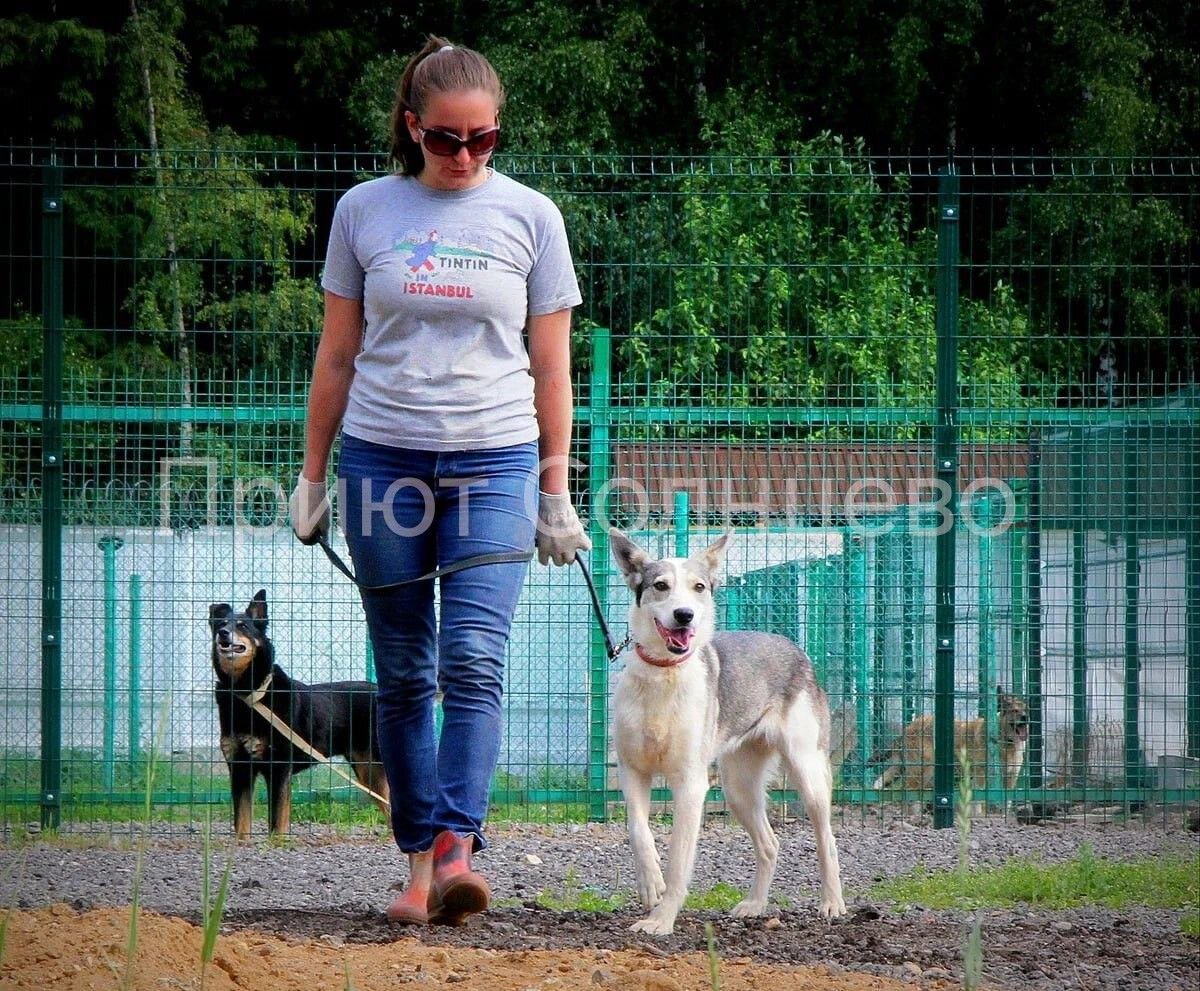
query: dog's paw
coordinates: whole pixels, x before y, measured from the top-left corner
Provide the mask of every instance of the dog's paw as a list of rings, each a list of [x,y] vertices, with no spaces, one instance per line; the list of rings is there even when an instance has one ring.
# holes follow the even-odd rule
[[[767,902],[764,900],[758,900],[746,898],[733,907],[731,911],[732,916],[740,918],[761,916],[765,914],[767,909]]]
[[[675,918],[673,914],[669,916],[665,914],[654,912],[646,918],[638,921],[630,927],[630,931],[659,936],[673,935]]]
[[[655,908],[661,901],[666,889],[666,885],[661,870],[656,870],[647,877],[639,878],[639,897],[643,907],[647,910]]]
[[[819,914],[823,919],[830,920],[847,915],[847,909],[842,894],[838,892],[822,894],[818,908]]]

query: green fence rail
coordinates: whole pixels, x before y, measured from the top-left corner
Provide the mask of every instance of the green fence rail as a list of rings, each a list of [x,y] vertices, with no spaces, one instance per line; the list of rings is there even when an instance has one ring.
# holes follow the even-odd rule
[[[736,533],[718,603],[724,626],[777,630],[805,645],[831,698],[840,815],[930,814],[937,827],[952,821],[957,738],[975,731],[976,792],[992,813],[1039,818],[1079,806],[1125,817],[1162,815],[1200,796],[1200,290],[1200,159],[864,157],[833,145],[813,158],[500,158],[497,167],[551,195],[564,211],[586,299],[575,316],[577,500],[590,524],[597,594],[615,630],[622,630],[627,594],[608,558],[607,524],[620,525],[661,553],[693,553],[729,525]],[[0,574],[6,605],[0,700],[0,815],[4,826],[114,830],[136,815],[149,745],[167,698],[166,750],[155,814],[190,826],[230,803],[211,696],[206,607],[268,590],[280,662],[306,682],[374,674],[354,590],[284,526],[285,496],[300,462],[307,383],[322,315],[318,279],[331,212],[342,191],[384,169],[374,153],[180,149],[163,152],[5,147],[0,156],[9,219],[0,251],[10,289],[0,311]],[[619,801],[608,734],[612,666],[578,573],[533,567],[509,646],[505,744],[492,794],[496,817],[607,819]],[[298,778],[295,822],[382,825],[376,813],[332,778],[313,770]],[[875,787],[897,739],[932,715],[932,736],[891,787]],[[1017,748],[997,706],[997,688],[1023,701],[1029,718]],[[771,786],[783,809],[796,798],[783,778]],[[1003,769],[1018,754],[1015,784]]]

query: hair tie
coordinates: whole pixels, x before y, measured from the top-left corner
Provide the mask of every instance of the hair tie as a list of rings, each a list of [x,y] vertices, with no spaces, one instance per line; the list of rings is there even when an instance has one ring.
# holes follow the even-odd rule
[[[454,46],[450,44],[447,44],[438,49],[438,53],[453,50]]]

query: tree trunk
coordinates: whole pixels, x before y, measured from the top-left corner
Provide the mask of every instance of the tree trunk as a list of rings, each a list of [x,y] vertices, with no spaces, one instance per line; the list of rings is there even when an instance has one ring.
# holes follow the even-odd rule
[[[172,327],[177,341],[179,370],[181,382],[181,404],[183,409],[191,409],[194,404],[192,381],[193,374],[190,344],[184,323],[179,275],[175,229],[165,190],[161,157],[157,137],[156,112],[149,60],[146,53],[136,0],[130,0],[130,8],[141,64],[143,86],[147,104],[149,140],[154,180],[165,237],[166,254],[171,288]],[[191,456],[193,445],[193,424],[186,419],[180,421],[179,456],[186,457]]]

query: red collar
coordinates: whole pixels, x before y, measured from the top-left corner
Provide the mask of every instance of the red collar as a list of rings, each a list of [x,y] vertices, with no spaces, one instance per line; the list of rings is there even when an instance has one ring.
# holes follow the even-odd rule
[[[667,668],[677,666],[687,660],[692,656],[692,651],[677,656],[673,655],[667,658],[657,658],[647,654],[640,644],[635,644],[635,650],[639,658],[643,661],[653,666],[661,668]]]

